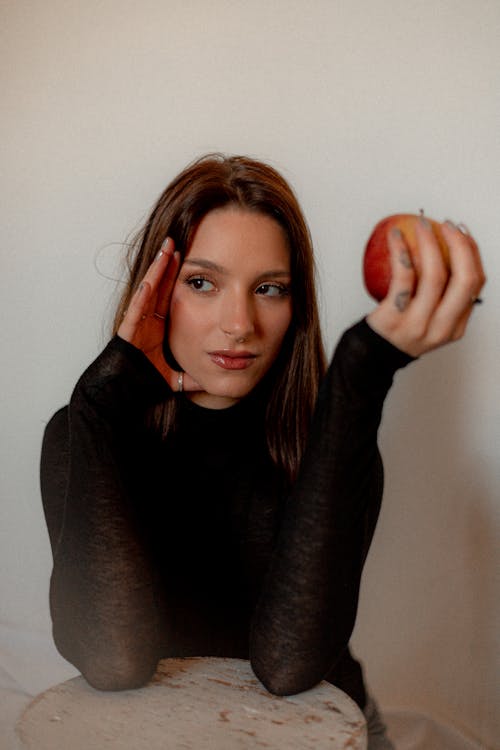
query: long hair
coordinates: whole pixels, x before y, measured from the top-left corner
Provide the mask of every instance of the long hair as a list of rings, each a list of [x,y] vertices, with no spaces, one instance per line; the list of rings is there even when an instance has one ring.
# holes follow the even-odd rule
[[[292,320],[282,345],[279,355],[271,370],[272,381],[266,419],[266,433],[269,452],[274,463],[284,471],[287,478],[292,481],[296,476],[304,448],[321,378],[325,370],[325,357],[320,328],[315,286],[315,271],[310,233],[295,195],[285,179],[271,166],[246,157],[209,154],[193,162],[170,183],[159,198],[144,226],[132,240],[128,256],[129,280],[115,315],[113,333],[117,330],[133,295],[166,237],[171,236],[183,259],[189,248],[199,223],[211,210],[229,206],[264,214],[278,222],[285,232],[290,252],[291,276]],[[166,402],[154,407],[153,420],[165,435],[176,426],[178,397],[174,392]]]

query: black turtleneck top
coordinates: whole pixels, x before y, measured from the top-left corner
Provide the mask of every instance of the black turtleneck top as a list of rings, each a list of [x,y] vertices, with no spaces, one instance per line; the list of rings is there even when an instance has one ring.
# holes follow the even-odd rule
[[[352,658],[348,646],[356,615],[361,574],[380,509],[384,474],[376,440],[384,400],[396,370],[412,361],[362,321],[343,335],[321,387],[305,454],[298,478],[290,489],[267,452],[264,421],[266,406],[264,389],[258,389],[231,408],[214,411],[197,406],[181,394],[178,428],[163,439],[144,419],[149,408],[164,399],[169,387],[141,351],[116,336],[78,381],[69,405],[54,416],[45,430],[41,468],[42,497],[54,558],[50,595],[54,637],[58,649],[96,688],[111,689],[138,686],[149,678],[161,657],[198,655],[249,658],[257,676],[269,690],[280,695],[300,692],[326,679],[339,686],[364,707],[366,697],[360,665]]]

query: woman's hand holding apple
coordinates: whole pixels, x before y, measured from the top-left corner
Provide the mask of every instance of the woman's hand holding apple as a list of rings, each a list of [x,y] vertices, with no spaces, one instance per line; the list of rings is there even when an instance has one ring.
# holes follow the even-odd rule
[[[405,217],[414,219],[415,243],[413,248],[395,222],[387,232],[387,241],[390,257],[391,278],[387,294],[375,310],[367,316],[367,321],[374,330],[401,350],[415,357],[463,336],[476,299],[486,280],[476,242],[464,229],[460,229],[449,221],[439,225],[440,239],[436,235],[436,224],[425,217]],[[365,262],[365,279],[369,290],[371,280],[366,278],[367,267]]]

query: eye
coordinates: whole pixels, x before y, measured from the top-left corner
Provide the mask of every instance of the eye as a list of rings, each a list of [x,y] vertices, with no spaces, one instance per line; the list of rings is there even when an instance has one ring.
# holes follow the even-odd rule
[[[208,292],[213,291],[215,287],[213,283],[204,277],[198,276],[188,278],[185,283],[195,291],[200,292]]]
[[[275,283],[266,283],[260,285],[256,290],[257,294],[270,297],[279,297],[286,296],[290,294],[290,288],[286,285]]]

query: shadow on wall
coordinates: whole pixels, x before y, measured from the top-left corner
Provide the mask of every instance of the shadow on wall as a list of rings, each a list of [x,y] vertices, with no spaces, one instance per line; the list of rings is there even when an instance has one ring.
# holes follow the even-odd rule
[[[498,736],[500,729],[493,704],[497,682],[493,655],[499,605],[494,593],[494,569],[498,570],[493,522],[495,484],[488,458],[478,454],[470,426],[477,426],[477,416],[469,413],[466,399],[473,386],[473,367],[468,358],[466,342],[425,357],[398,374],[386,406],[380,441],[386,472],[385,499],[380,522],[365,572],[355,642],[356,651],[366,664],[368,682],[374,685],[383,704],[420,709],[482,738]]]

